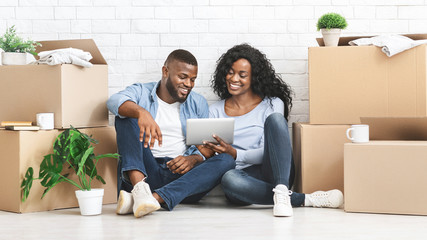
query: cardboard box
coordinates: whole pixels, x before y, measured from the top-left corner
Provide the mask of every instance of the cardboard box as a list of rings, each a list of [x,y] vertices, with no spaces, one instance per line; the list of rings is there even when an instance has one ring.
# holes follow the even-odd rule
[[[369,134],[370,140],[427,140],[427,117],[388,117],[384,118],[378,117],[361,117],[361,123],[369,125]]]
[[[427,215],[427,194],[424,188],[427,184],[427,141],[370,141],[372,142],[361,144],[345,144],[344,151],[345,201],[345,211],[350,212],[384,213],[399,214],[406,214]]]
[[[426,91],[427,45],[421,45],[388,58],[377,46],[349,46],[327,47],[309,47],[309,90],[310,124],[355,124],[360,123],[360,117],[422,117],[427,116],[427,102]],[[340,38],[340,45],[347,45],[348,41],[361,37]],[[427,35],[406,35],[415,39],[426,39]]]
[[[85,127],[108,126],[108,111],[106,106],[106,102],[108,98],[108,67],[104,59],[92,39],[85,39],[83,40],[75,40],[45,41],[40,43],[44,46],[37,48],[37,52],[70,47],[81,49],[90,52],[94,58],[90,61],[94,64],[92,68],[85,68],[70,64],[54,65],[55,66],[44,65],[0,66],[0,75],[1,83],[0,94],[3,98],[0,102],[0,121],[31,121],[36,123],[36,113],[54,112],[55,128],[69,128],[71,124],[75,127]]]
[[[2,166],[0,169],[0,191],[3,195],[0,199],[0,210],[3,210],[22,213],[27,212],[43,211],[63,208],[78,207],[77,200],[75,194],[76,187],[66,182],[60,183],[49,191],[42,200],[41,197],[44,189],[40,184],[40,180],[34,180],[28,199],[23,204],[21,201],[21,190],[20,186],[28,167],[33,167],[35,176],[38,178],[39,166],[44,156],[53,152],[53,144],[56,138],[63,130],[39,131],[20,131],[0,130],[0,162]],[[103,204],[115,203],[117,198],[117,160],[112,158],[106,158],[100,160],[97,167],[99,174],[107,181],[105,185],[96,180],[93,180],[93,187],[104,188],[104,192]],[[100,143],[95,145],[95,154],[117,153],[116,138],[114,127],[101,127],[95,128],[78,129],[82,132],[92,136]]]
[[[296,170],[296,179],[294,187],[296,192],[309,193],[320,190],[328,190],[335,189],[344,190],[343,163],[343,159],[344,143],[350,142],[346,136],[346,131],[351,125],[315,125],[300,123],[293,123],[293,151]]]

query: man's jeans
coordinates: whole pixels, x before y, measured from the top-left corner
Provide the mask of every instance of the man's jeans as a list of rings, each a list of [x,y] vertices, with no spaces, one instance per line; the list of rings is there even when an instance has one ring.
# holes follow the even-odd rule
[[[195,202],[199,200],[218,184],[219,184],[224,173],[235,167],[235,160],[228,154],[220,154],[205,160],[183,175],[173,173],[167,168],[166,163],[173,158],[154,158],[149,148],[144,148],[139,139],[140,130],[136,118],[123,118],[116,117],[115,126],[116,127],[118,151],[120,155],[118,170],[118,190],[122,190],[131,191],[133,187],[126,172],[130,170],[137,170],[143,173],[147,177],[146,181],[149,185],[152,191],[157,193],[165,202],[164,207],[169,210],[171,210],[182,201],[191,202]]]
[[[276,113],[272,113],[266,120],[264,127],[264,137],[265,135],[263,163],[260,165],[254,165],[240,170],[236,169],[228,171],[223,177],[221,183],[223,189],[228,199],[232,202],[239,205],[258,204],[273,204],[273,194],[272,189],[279,184],[285,184],[289,190],[292,186],[294,177],[294,165],[292,157],[292,148],[290,140],[287,122],[284,118],[282,114]],[[293,192],[291,196],[291,202],[292,206],[303,206],[306,194],[297,193]]]

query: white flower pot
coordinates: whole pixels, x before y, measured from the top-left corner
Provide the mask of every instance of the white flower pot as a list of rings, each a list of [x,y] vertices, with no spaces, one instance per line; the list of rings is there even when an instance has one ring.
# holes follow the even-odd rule
[[[98,215],[102,213],[102,202],[104,193],[104,189],[92,189],[89,191],[85,191],[79,190],[75,191],[76,197],[77,197],[80,209],[81,215]]]
[[[3,54],[2,53],[4,52],[3,49],[0,48],[0,65],[2,65],[2,60]]]
[[[5,52],[2,52],[2,64],[5,65],[26,65],[27,63],[27,53],[6,52]]]
[[[338,44],[341,32],[341,29],[335,28],[331,28],[333,29],[321,29],[321,32],[323,36],[323,39],[325,46],[338,46]]]

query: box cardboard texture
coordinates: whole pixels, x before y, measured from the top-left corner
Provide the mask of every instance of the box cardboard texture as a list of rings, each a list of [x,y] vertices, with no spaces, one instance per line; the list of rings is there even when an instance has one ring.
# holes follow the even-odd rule
[[[389,116],[400,117],[417,117],[427,116],[426,80],[427,56],[427,45],[421,45],[388,58],[377,46],[347,46],[349,41],[360,37],[341,38],[339,47],[309,47],[309,90],[310,124],[355,124],[360,123],[360,117],[385,117]],[[405,35],[414,39],[426,39],[427,35]]]
[[[77,200],[75,194],[76,187],[66,182],[62,182],[53,188],[41,199],[44,189],[40,184],[40,180],[34,180],[28,199],[23,203],[21,201],[21,190],[20,186],[28,167],[33,167],[34,171],[34,176],[38,178],[40,162],[43,160],[43,156],[53,152],[53,144],[56,138],[63,130],[39,131],[18,131],[0,130],[0,152],[2,153],[0,160],[2,166],[0,169],[0,191],[3,195],[0,199],[0,210],[10,211],[19,213],[51,210],[63,208],[78,207]],[[104,188],[103,204],[115,203],[117,198],[117,160],[112,158],[104,158],[99,161],[97,168],[98,172],[106,181],[105,185],[94,178],[92,186],[98,188]],[[101,127],[95,128],[78,129],[82,132],[92,136],[100,142],[95,145],[95,154],[115,153],[117,150],[115,132],[114,127]],[[75,174],[72,180],[77,180]]]
[[[346,131],[351,125],[314,125],[302,123],[293,123],[293,150],[296,173],[296,179],[294,187],[296,192],[309,193],[320,190],[328,190],[335,189],[344,190],[344,186],[343,165],[344,161],[343,157],[344,143],[350,142],[346,136]]]
[[[427,184],[427,177],[426,173],[427,165],[427,141],[370,141],[369,143],[357,144],[347,143],[344,147],[344,151],[345,201],[345,211],[350,212],[384,213],[399,214],[427,215],[427,194],[424,188]]]
[[[82,40],[73,40],[45,41],[41,42],[43,46],[36,49],[37,52],[70,47],[81,49],[90,52],[94,58],[91,61],[94,67],[86,68],[70,64],[53,65],[43,65],[0,66],[0,80],[1,84],[0,93],[1,98],[0,105],[0,121],[31,121],[36,124],[36,113],[54,112],[54,124],[55,128],[69,128],[71,124],[75,127],[85,127],[108,126],[108,111],[106,107],[106,102],[108,98],[108,67],[104,59],[92,39],[84,39]]]
[[[369,124],[369,134],[370,140],[427,140],[427,117],[389,117],[385,118],[377,117],[361,117],[362,124]]]

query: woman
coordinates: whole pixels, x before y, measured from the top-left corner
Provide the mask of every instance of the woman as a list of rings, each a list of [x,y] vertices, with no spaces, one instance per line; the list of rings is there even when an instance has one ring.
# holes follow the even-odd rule
[[[203,146],[219,153],[229,153],[236,161],[236,168],[227,172],[222,178],[221,184],[228,199],[233,203],[242,205],[255,204],[274,204],[273,212],[274,216],[293,216],[292,206],[339,207],[343,201],[343,194],[338,190],[333,190],[326,192],[320,191],[310,194],[295,193],[289,190],[292,186],[294,175],[294,165],[292,157],[292,149],[288,129],[287,121],[292,103],[291,92],[290,88],[275,71],[272,65],[263,53],[247,44],[243,44],[235,46],[222,55],[218,61],[211,85],[221,100],[210,106],[210,117],[217,118],[235,118],[235,125],[234,142],[231,146],[216,135],[217,144],[205,142]]]

